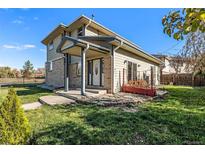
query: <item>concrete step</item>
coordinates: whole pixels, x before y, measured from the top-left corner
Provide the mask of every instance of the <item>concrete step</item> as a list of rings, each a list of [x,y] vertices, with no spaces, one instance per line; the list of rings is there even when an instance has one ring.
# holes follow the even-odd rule
[[[75,103],[75,100],[71,99],[61,96],[43,96],[39,98],[39,102],[41,102],[43,104],[52,105],[50,106],[54,105],[69,104]]]
[[[41,107],[43,105],[39,102],[32,102],[34,103],[23,104],[22,106],[25,111],[29,110],[33,110]]]
[[[84,91],[97,94],[107,94],[107,90],[103,89],[87,89]]]

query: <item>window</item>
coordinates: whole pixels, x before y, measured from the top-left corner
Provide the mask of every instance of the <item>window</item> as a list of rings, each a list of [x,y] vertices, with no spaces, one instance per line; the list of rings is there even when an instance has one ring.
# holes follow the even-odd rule
[[[88,62],[88,85],[89,85],[93,84],[90,82],[92,82],[91,77],[92,79],[92,61],[90,59]]]
[[[133,80],[137,80],[137,64],[133,63]]]
[[[147,72],[145,70],[143,73],[143,80],[146,80],[147,76]]]
[[[76,68],[77,71],[76,73],[78,77],[79,76],[81,75],[81,63],[77,63],[77,70]]]
[[[128,62],[128,81],[131,80],[132,80],[132,62]]]
[[[83,27],[80,27],[78,30],[78,36],[83,36]]]
[[[47,63],[48,71],[52,71],[53,69],[53,62],[51,61]]]
[[[137,80],[137,65],[138,64],[134,63],[128,61],[128,81],[131,80]]]
[[[160,69],[161,68],[157,67],[157,80],[160,81]]]
[[[54,44],[52,40],[48,45],[48,50],[52,50],[54,48]]]

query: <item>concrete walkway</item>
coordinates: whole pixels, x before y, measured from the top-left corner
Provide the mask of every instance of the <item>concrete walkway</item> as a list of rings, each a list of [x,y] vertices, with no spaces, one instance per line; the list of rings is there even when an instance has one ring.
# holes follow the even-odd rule
[[[54,105],[69,104],[76,102],[75,101],[75,100],[63,97],[64,96],[43,96],[39,98],[39,101],[44,104],[51,105],[51,106]]]
[[[51,106],[55,105],[66,104],[70,104],[75,102],[74,100],[70,99],[60,96],[43,96],[39,98],[39,102],[36,102],[24,104],[22,105],[24,110],[26,111],[31,110],[37,109],[41,107],[44,104],[51,105]]]
[[[32,103],[24,104],[22,105],[24,110],[27,111],[27,110],[31,110],[36,109],[42,106],[43,105],[39,102],[34,102]]]

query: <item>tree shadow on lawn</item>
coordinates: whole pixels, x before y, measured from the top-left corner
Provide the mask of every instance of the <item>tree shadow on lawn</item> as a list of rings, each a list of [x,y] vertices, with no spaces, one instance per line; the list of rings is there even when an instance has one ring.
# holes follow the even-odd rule
[[[88,144],[92,143],[91,140],[92,138],[92,134],[82,126],[74,122],[70,122],[66,123],[60,123],[53,126],[49,127],[37,134],[32,137],[34,138],[30,141],[33,142],[30,144],[46,144],[50,145],[59,144],[71,145],[82,144]]]
[[[119,140],[123,139],[130,144],[204,144],[205,142],[204,138],[205,134],[205,114],[192,114],[186,111],[182,111],[173,109],[167,109],[159,108],[157,109],[147,108],[139,111],[140,112],[132,113],[119,112],[117,113],[97,112],[87,116],[86,118],[89,124],[96,127],[103,128],[105,132],[105,134],[109,135],[109,130],[115,131],[117,135],[115,139]],[[142,141],[135,140],[136,133],[144,138]],[[120,133],[123,136],[118,136]]]
[[[127,136],[126,132],[127,128],[118,128],[113,126],[109,126],[105,126],[100,128],[90,124],[89,123],[85,121],[83,124],[81,123],[69,121],[64,123],[59,123],[46,128],[33,136],[33,139],[31,140],[32,144],[63,144],[74,145],[78,144],[89,145],[96,145],[117,144],[128,144]],[[106,122],[106,125],[110,123],[116,123],[114,124],[120,123],[115,121],[117,119],[114,119]],[[96,115],[99,116],[103,116],[101,121],[97,121],[99,125],[104,119],[103,117],[106,115],[102,114],[104,115]],[[92,114],[88,115],[92,116]]]
[[[134,113],[125,112],[119,109],[112,109],[114,108],[107,109],[100,107],[98,108],[100,109],[90,112],[83,117],[84,121],[81,123],[70,121],[65,122],[52,125],[48,127],[36,134],[33,139],[32,144],[100,144],[205,144],[205,115],[201,113],[192,113],[185,111],[181,110],[158,108],[151,107],[143,108],[138,112]]]

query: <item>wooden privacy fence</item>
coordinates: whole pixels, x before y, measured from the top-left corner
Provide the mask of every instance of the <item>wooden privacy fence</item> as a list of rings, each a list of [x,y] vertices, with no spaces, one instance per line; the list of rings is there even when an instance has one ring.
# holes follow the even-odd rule
[[[160,76],[162,77],[161,78],[160,83],[166,85],[172,84],[175,85],[183,85],[192,86],[192,74],[177,74],[179,75],[171,74],[164,74]],[[205,86],[205,76],[198,75],[194,77],[194,86]]]

